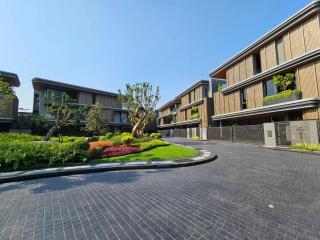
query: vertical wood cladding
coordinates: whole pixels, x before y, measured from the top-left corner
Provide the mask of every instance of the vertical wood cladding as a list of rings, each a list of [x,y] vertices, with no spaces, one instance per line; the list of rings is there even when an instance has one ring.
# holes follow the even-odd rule
[[[250,109],[255,108],[255,89],[254,85],[251,85],[246,88],[247,94],[247,108]]]
[[[246,61],[245,59],[243,60],[239,63],[239,81],[245,80],[247,78],[246,71]]]
[[[265,51],[266,64],[266,68],[269,69],[275,67],[277,65],[276,54],[275,42],[274,41],[272,42],[266,46]]]
[[[78,103],[81,104],[92,104],[92,95],[91,93],[81,92],[78,95]]]
[[[311,64],[308,64],[298,68],[299,73],[299,85],[300,89],[302,92],[302,98],[306,98],[319,97],[318,86],[316,74],[316,67],[314,63],[309,63]],[[319,71],[318,74],[320,74]]]
[[[287,33],[283,36],[284,48],[285,56],[285,60],[288,61],[291,59],[292,59],[291,50],[290,36],[289,33]]]
[[[262,82],[257,82],[259,83],[254,84],[255,100],[255,107],[261,107],[263,104],[263,87]]]
[[[296,58],[301,55],[305,53],[305,48],[303,34],[303,30],[301,25],[290,31],[290,35],[291,51],[292,58]]]
[[[254,74],[253,60],[253,56],[251,54],[250,56],[246,58],[245,62],[246,68],[246,77],[249,78],[253,76]]]
[[[240,90],[238,90],[234,92],[234,101],[235,105],[234,106],[235,111],[240,111]]]
[[[266,54],[266,50],[265,47],[262,47],[260,51],[261,64],[261,68],[262,72],[267,70]]]
[[[228,86],[230,86],[234,84],[234,83],[233,68],[231,68],[226,71],[226,76],[228,84]]]
[[[303,26],[303,33],[305,45],[305,49],[307,53],[308,52],[315,49],[320,47],[320,35],[319,20],[318,16],[320,15],[317,15],[312,18],[304,23]]]
[[[234,100],[234,95],[235,94],[232,93],[228,94],[229,106],[229,112],[234,112],[235,111],[234,108],[234,103],[235,105]]]
[[[239,82],[240,78],[240,65],[238,62],[233,68],[233,82],[235,83]]]

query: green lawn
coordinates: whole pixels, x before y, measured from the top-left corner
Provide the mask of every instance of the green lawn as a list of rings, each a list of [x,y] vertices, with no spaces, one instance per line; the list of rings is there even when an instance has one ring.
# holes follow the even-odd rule
[[[158,160],[164,160],[180,158],[191,157],[196,156],[198,152],[196,149],[175,145],[171,145],[167,146],[163,146],[142,152],[128,155],[113,157],[92,160],[91,163],[105,163],[110,162],[131,161],[137,161]]]

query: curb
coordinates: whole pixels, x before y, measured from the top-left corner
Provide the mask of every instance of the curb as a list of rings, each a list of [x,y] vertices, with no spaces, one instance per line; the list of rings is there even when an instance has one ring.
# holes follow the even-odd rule
[[[115,164],[103,164],[87,165],[72,167],[66,167],[69,169],[61,168],[52,168],[51,172],[49,167],[49,169],[45,169],[19,172],[20,175],[6,176],[1,176],[0,172],[0,184],[5,183],[26,180],[30,180],[34,179],[54,177],[61,176],[66,176],[78,174],[95,173],[102,172],[115,171],[136,170],[151,169],[174,168],[194,166],[206,163],[215,160],[218,156],[205,150],[198,149],[200,154],[197,156],[192,158],[176,159],[162,163],[159,160],[154,163],[147,163],[145,160],[143,164],[141,162],[136,164],[121,165],[121,163],[116,166],[109,166]],[[203,157],[203,155],[207,155],[209,152],[209,156]],[[47,170],[49,172],[43,172]],[[191,160],[194,158],[195,160]]]
[[[316,155],[320,155],[320,152],[318,151],[312,151],[304,150],[296,149],[292,149],[284,147],[271,147],[261,146],[264,148],[272,150],[281,151],[293,152],[298,153],[311,154]]]

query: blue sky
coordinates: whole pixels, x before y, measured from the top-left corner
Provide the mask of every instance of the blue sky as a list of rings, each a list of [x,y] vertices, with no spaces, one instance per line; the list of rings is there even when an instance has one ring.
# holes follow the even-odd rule
[[[161,98],[159,106],[169,100],[200,79],[208,79],[209,72],[310,2],[306,0],[245,0],[241,1],[191,0],[52,0],[0,0],[0,69],[17,73],[22,84],[16,91],[20,101],[20,107],[32,109],[33,91],[31,80],[34,76],[115,92],[129,83],[148,81],[160,87]]]

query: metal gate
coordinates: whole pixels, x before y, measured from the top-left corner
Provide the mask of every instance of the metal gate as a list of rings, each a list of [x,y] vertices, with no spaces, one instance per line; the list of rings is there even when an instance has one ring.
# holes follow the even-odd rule
[[[276,123],[275,124],[275,128],[277,145],[282,146],[290,146],[292,143],[291,139],[290,122],[278,122]]]
[[[264,144],[264,132],[263,125],[245,125],[243,126],[239,126],[217,127],[209,127],[207,132],[208,136],[208,139],[215,140],[225,140],[235,142],[245,142],[259,144]]]

